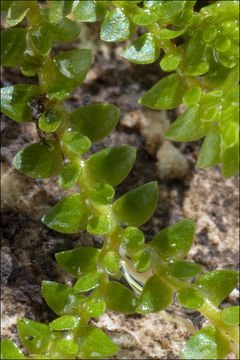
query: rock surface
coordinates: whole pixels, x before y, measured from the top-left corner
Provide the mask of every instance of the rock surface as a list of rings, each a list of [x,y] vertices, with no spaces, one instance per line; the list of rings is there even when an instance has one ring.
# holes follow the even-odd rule
[[[161,75],[158,65],[132,65],[118,56],[124,45],[101,44],[97,38],[98,26],[84,26],[80,43],[76,41],[68,47],[92,47],[95,57],[92,67],[83,85],[75,90],[72,96],[66,103],[69,110],[88,104],[103,102],[113,103],[121,108],[121,120],[116,130],[104,140],[95,144],[92,151],[97,151],[105,147],[120,144],[135,145],[138,150],[137,161],[130,175],[116,190],[117,196],[148,181],[158,180],[160,195],[157,208],[151,220],[142,227],[148,242],[158,230],[187,217],[195,218],[197,228],[194,246],[189,254],[189,259],[193,259],[202,265],[204,270],[225,268],[238,269],[238,187],[237,178],[222,180],[220,168],[196,170],[196,159],[199,149],[199,142],[183,144],[171,144],[165,141],[162,135],[176,115],[174,111],[159,112],[143,109],[137,102],[142,93],[151,87]],[[41,294],[41,281],[45,279],[71,284],[72,279],[57,266],[54,257],[54,253],[80,246],[101,246],[103,239],[90,235],[86,232],[74,235],[66,235],[55,232],[45,227],[41,222],[41,216],[67,193],[58,188],[57,179],[41,180],[30,179],[20,174],[12,168],[11,163],[14,154],[23,147],[38,139],[34,124],[21,125],[3,116],[2,121],[2,228],[2,334],[18,342],[16,331],[16,318],[26,317],[47,323],[55,318],[55,314],[46,305]],[[172,315],[174,305],[168,312],[146,315],[124,315],[108,312],[95,322],[97,326],[107,331],[120,347],[120,351],[114,358],[163,359],[178,359],[178,352],[183,344],[190,335],[191,326],[186,328],[182,321]],[[17,69],[8,68],[3,71],[3,86],[18,83],[36,83],[36,78],[24,78]],[[174,313],[193,323],[197,328],[202,324],[202,319],[197,312],[175,308]],[[236,304],[236,292],[222,304]],[[59,53],[59,48],[55,47],[54,51]]]

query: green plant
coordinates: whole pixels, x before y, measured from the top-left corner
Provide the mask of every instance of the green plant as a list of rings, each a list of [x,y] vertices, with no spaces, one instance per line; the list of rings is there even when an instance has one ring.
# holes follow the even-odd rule
[[[124,58],[134,63],[141,64],[149,64],[154,62],[159,58],[160,52],[164,53],[160,63],[161,70],[172,73],[163,78],[140,98],[139,103],[153,109],[172,109],[183,103],[187,108],[177,119],[165,133],[165,137],[171,140],[183,142],[196,140],[205,137],[198,160],[197,166],[201,168],[210,167],[222,162],[222,172],[224,177],[229,177],[239,172],[239,144],[238,125],[239,121],[238,112],[239,105],[238,86],[239,30],[239,4],[238,0],[230,1],[215,1],[211,4],[203,0],[201,11],[195,11],[194,7],[197,1],[165,1],[149,1],[76,1],[73,13],[76,20],[90,22],[103,20],[100,35],[102,40],[109,42],[126,40],[133,36],[136,26],[145,28],[145,33],[129,44],[121,54]],[[184,41],[178,46],[179,37]]]
[[[73,89],[82,83],[91,64],[91,52],[87,50],[68,51],[51,58],[50,54],[52,41],[69,41],[79,34],[79,27],[66,17],[72,10],[73,1],[51,1],[49,8],[41,9],[37,1],[2,1],[3,10],[8,10],[7,22],[11,26],[15,26],[26,16],[27,24],[26,28],[14,28],[2,32],[2,65],[7,66],[21,66],[21,71],[27,76],[39,75],[39,86],[23,84],[6,87],[1,90],[1,110],[8,116],[18,122],[34,122],[42,139],[18,152],[13,161],[15,168],[22,173],[33,178],[47,178],[59,175],[59,186],[63,189],[71,189],[77,183],[80,192],[65,197],[44,215],[42,221],[47,226],[62,233],[74,233],[85,230],[94,235],[104,235],[104,243],[102,249],[87,247],[56,253],[56,260],[62,268],[78,279],[72,288],[56,282],[44,281],[42,285],[43,295],[47,303],[59,317],[47,325],[27,319],[19,319],[17,326],[20,339],[30,355],[25,356],[10,340],[4,339],[1,345],[2,359],[22,359],[26,358],[47,359],[104,358],[112,355],[119,350],[108,336],[98,329],[89,325],[90,319],[100,316],[108,309],[126,313],[136,312],[143,314],[162,310],[171,304],[175,293],[180,304],[187,308],[196,309],[213,324],[197,332],[186,344],[180,354],[182,358],[189,359],[195,358],[216,359],[223,358],[231,351],[237,352],[238,336],[238,307],[232,307],[222,310],[218,307],[238,283],[238,273],[230,270],[216,270],[199,276],[193,284],[190,280],[201,272],[201,266],[183,260],[192,245],[194,234],[194,223],[190,218],[159,232],[149,244],[145,243],[144,233],[138,228],[152,216],[158,200],[158,187],[156,182],[150,182],[127,193],[114,201],[114,188],[128,175],[135,161],[136,151],[132,146],[121,146],[108,148],[89,156],[85,157],[92,143],[101,140],[117,125],[120,110],[111,104],[98,104],[86,106],[67,113],[62,100],[68,97]],[[138,273],[143,273],[151,267],[152,276],[148,279],[138,297],[118,282],[122,270],[137,278]],[[94,16],[88,10],[88,16],[97,20],[105,14],[99,3],[93,2]],[[42,106],[36,110],[34,103]]]

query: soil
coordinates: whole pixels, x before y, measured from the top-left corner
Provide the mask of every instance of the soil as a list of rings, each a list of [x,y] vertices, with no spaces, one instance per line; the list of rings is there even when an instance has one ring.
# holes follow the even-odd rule
[[[92,153],[109,146],[123,144],[137,146],[137,159],[131,174],[115,189],[117,197],[133,188],[153,180],[158,180],[160,194],[158,205],[153,217],[142,228],[148,241],[160,230],[187,217],[192,217],[196,223],[196,233],[194,245],[188,257],[202,265],[204,271],[219,269],[239,269],[238,216],[238,178],[222,179],[220,166],[204,170],[195,169],[201,142],[181,144],[177,143],[170,144],[161,135],[182,109],[167,111],[156,111],[143,109],[138,103],[139,97],[163,76],[157,63],[152,65],[132,65],[119,56],[125,44],[103,44],[98,39],[99,30],[97,25],[83,25],[80,40],[75,41],[60,48],[55,45],[53,53],[75,48],[92,48],[94,55],[94,62],[84,83],[74,91],[70,99],[65,102],[69,111],[84,105],[105,102],[117,105],[121,111],[121,118],[118,126],[107,138],[93,145]],[[47,323],[55,318],[55,314],[48,308],[41,294],[41,280],[50,280],[71,284],[73,280],[56,265],[54,253],[82,246],[92,246],[101,247],[103,238],[89,235],[86,231],[75,235],[66,235],[50,230],[40,222],[42,215],[59,200],[74,190],[68,191],[59,190],[57,179],[53,178],[45,180],[31,179],[15,171],[11,164],[14,154],[30,143],[39,140],[34,124],[20,124],[11,120],[3,115],[1,128],[2,146],[2,252],[1,260],[2,274],[2,336],[10,338],[19,343],[16,328],[16,321],[20,316]],[[145,315],[123,315],[108,311],[99,319],[92,322],[105,331],[118,345],[121,351],[114,357],[120,359],[178,359],[178,352],[190,334],[181,321],[172,315],[174,309],[174,313],[190,321],[198,329],[203,322],[202,317],[195,311],[188,311],[178,308],[175,303],[167,312]],[[20,83],[36,83],[38,79],[23,77],[18,68],[4,68],[2,75],[2,86]],[[237,304],[238,290],[235,290],[222,305]]]

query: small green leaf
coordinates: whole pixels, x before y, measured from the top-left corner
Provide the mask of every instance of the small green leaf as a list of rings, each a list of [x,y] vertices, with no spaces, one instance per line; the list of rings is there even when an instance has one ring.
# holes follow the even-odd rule
[[[48,326],[44,324],[27,319],[18,319],[17,324],[18,333],[21,340],[23,344],[29,352],[38,354],[41,353],[48,352],[49,347],[50,343],[54,338],[54,336],[51,332]]]
[[[197,275],[202,270],[202,266],[193,262],[180,261],[178,262],[170,263],[168,268],[169,270],[169,274],[179,279],[186,279],[191,278]]]
[[[150,278],[146,282],[142,291],[137,310],[137,312],[141,314],[154,312],[162,310],[166,308],[171,304],[173,296],[173,292],[171,288],[167,284],[161,280],[155,275]]]
[[[60,20],[65,16],[69,14],[72,10],[73,2],[73,0],[51,0],[50,5],[49,14],[49,18],[50,22],[55,22]]]
[[[104,265],[108,273],[112,275],[116,275],[120,270],[121,266],[120,263],[120,259],[118,253],[114,251],[109,251],[105,256],[103,260]]]
[[[127,227],[123,232],[122,236],[123,242],[126,247],[130,252],[142,249],[143,246],[145,241],[144,235],[142,231],[136,227]]]
[[[142,12],[142,13],[134,15],[133,20],[136,25],[142,26],[146,26],[151,24],[155,22],[157,19],[158,18],[157,14],[150,13],[146,12]]]
[[[23,58],[21,60],[21,72],[26,76],[30,76],[28,77],[35,76],[40,70],[40,69],[43,65],[43,57],[39,55],[34,54],[32,50],[28,49],[29,50],[25,51]]]
[[[4,66],[17,66],[21,64],[23,59],[23,55],[26,48],[26,35],[27,37],[26,29],[20,28],[12,28],[14,29],[9,29],[1,32],[1,65]]]
[[[186,75],[196,76],[197,75],[202,75],[206,73],[209,69],[209,65],[206,59],[206,52],[205,45],[202,40],[200,36],[198,34],[194,34],[188,42],[186,50],[186,60],[184,65],[183,63],[183,73]]]
[[[81,171],[81,167],[79,164],[75,164],[70,162],[71,163],[66,164],[63,169],[60,175],[59,180],[59,187],[66,190],[71,189],[76,183],[80,175]]]
[[[73,11],[75,19],[78,21],[90,22],[94,22],[103,20],[106,12],[106,10],[104,6],[102,6],[101,2],[92,0],[90,1],[80,1],[76,6]]]
[[[87,302],[86,307],[86,311],[88,315],[94,318],[96,318],[102,315],[103,315],[106,310],[106,304],[103,298],[99,297],[94,297],[88,301]]]
[[[141,225],[150,219],[156,207],[158,199],[158,186],[157,182],[150,182],[148,183],[128,192],[122,196],[114,202],[113,207],[114,211],[120,220],[127,223],[132,226],[139,226]]]
[[[173,71],[176,70],[181,60],[179,56],[174,54],[166,54],[162,59],[160,62],[161,69],[167,72]]]
[[[204,94],[202,102],[204,106],[208,107],[213,106],[219,103],[221,100],[223,93],[223,91],[221,90],[214,90],[216,91],[209,92],[205,94]]]
[[[160,51],[160,50],[155,40],[154,36],[150,33],[145,33],[138,38],[125,48],[121,55],[124,58],[134,63],[139,64],[148,64],[152,63],[159,57]]]
[[[62,168],[62,158],[58,143],[54,141],[46,141],[44,142],[35,143],[25,148],[16,154],[13,161],[13,166],[20,172],[25,175],[35,178],[47,178],[58,175]]]
[[[78,355],[79,358],[91,358],[95,359],[98,358],[102,359],[110,356],[114,354],[118,351],[118,347],[113,342],[104,332],[99,329],[92,327],[87,327],[83,335],[79,340],[80,344],[81,342],[81,347],[79,352]]]
[[[17,0],[12,2],[10,8],[8,9],[7,20],[7,24],[10,26],[14,26],[21,22],[25,16],[29,9],[29,5],[28,1],[20,0],[22,1],[20,1]]]
[[[182,83],[180,77],[176,74],[172,74],[167,76],[162,79],[149,90],[140,98],[139,103],[153,109],[171,109],[176,107],[182,103],[182,97],[186,87]]]
[[[116,8],[106,14],[104,21],[101,28],[100,34],[101,40],[110,42],[119,41],[124,41],[128,39],[130,37],[131,33],[131,28],[130,21],[127,15],[119,8]]]
[[[195,229],[195,225],[193,219],[186,219],[175,224],[167,228],[162,230],[158,233],[155,236],[151,242],[150,245],[155,248],[161,257],[168,258],[174,258],[180,260],[184,258],[190,249],[192,245],[194,236]]]
[[[31,35],[31,39],[33,44],[35,48],[39,53],[39,54],[43,56],[47,56],[49,53],[50,52],[52,43],[49,31],[47,26],[45,23],[41,23],[43,24],[40,24],[32,30]]]
[[[63,331],[70,330],[76,328],[79,323],[80,319],[79,317],[71,315],[64,315],[52,321],[49,325],[50,329],[56,331]]]
[[[204,168],[213,166],[219,163],[220,162],[221,148],[221,138],[220,131],[218,125],[214,125],[211,129],[206,136],[202,145],[198,159],[197,166],[199,168]]]
[[[14,343],[10,340],[5,338],[5,339],[1,341],[1,359],[4,360],[10,360],[23,359],[25,358],[21,351],[20,350],[16,345],[15,343]]]
[[[97,183],[92,190],[90,197],[91,201],[105,205],[110,204],[113,198],[114,198],[115,192],[114,188],[110,185],[109,184],[105,184]]]
[[[239,306],[232,306],[227,308],[226,308],[221,311],[221,318],[223,322],[227,325],[233,326],[237,326],[239,323],[239,318],[240,320],[239,313]]]
[[[5,87],[1,89],[1,111],[6,115],[12,119],[19,122],[29,122],[33,121],[32,114],[31,105],[30,107],[31,102],[36,95],[38,95],[40,90],[38,86],[32,85],[22,84],[13,86]]]
[[[78,155],[81,155],[85,153],[89,150],[91,146],[91,142],[89,138],[87,136],[83,135],[78,131],[71,128],[68,128],[64,133],[62,139],[64,144],[68,151]]]
[[[42,281],[42,292],[45,300],[48,305],[56,314],[61,315],[79,315],[80,311],[80,307],[82,303],[86,298],[82,295],[74,293],[74,291],[72,288],[56,282],[48,281]]]
[[[175,141],[179,141],[181,142],[198,140],[208,133],[212,125],[212,121],[205,121],[201,117],[202,115],[198,105],[191,107],[178,117],[177,119],[164,134],[165,138]]]
[[[87,161],[87,168],[90,175],[94,181],[102,183],[107,183],[113,186],[118,185],[129,173],[132,168],[135,161],[136,154],[136,150],[134,147],[126,146],[115,146],[117,147],[107,148],[102,150],[90,156]]]
[[[39,128],[43,131],[49,133],[55,132],[58,128],[60,125],[62,121],[62,116],[60,112],[54,109],[53,110],[45,112],[39,117],[38,122]]]
[[[188,107],[198,104],[201,98],[202,93],[202,89],[199,87],[192,87],[194,88],[190,88],[184,95],[183,99],[183,103]]]
[[[147,249],[144,249],[137,252],[132,255],[132,260],[135,267],[138,272],[145,272],[150,267],[151,263],[151,257]]]
[[[213,270],[215,271],[208,272],[200,276],[195,283],[196,288],[198,288],[201,293],[212,301],[215,305],[219,305],[231,292],[234,289],[238,282],[238,272],[231,270]]]
[[[115,281],[109,281],[106,287],[106,297],[105,299],[107,304],[107,308],[116,311],[123,313],[129,313],[127,314],[133,313],[136,311],[136,307],[138,302],[138,300],[131,291],[124,286],[119,283]]]
[[[60,99],[67,97],[72,90],[78,86],[83,82],[90,67],[92,59],[92,54],[90,50],[84,49],[74,50],[65,52],[58,55],[53,58],[53,62],[55,66],[56,75],[57,77],[56,81],[51,84],[48,89],[48,93],[55,98]]]
[[[204,303],[204,299],[202,295],[196,290],[192,288],[184,288],[177,293],[177,298],[179,303],[183,306],[190,309],[196,309],[200,308],[203,304]]]
[[[181,36],[185,31],[185,29],[179,30],[162,29],[160,29],[158,33],[159,37],[162,39],[171,39]]]
[[[79,35],[80,31],[80,27],[75,23],[67,18],[62,18],[62,19],[55,22],[49,24],[49,30],[53,41],[63,42],[63,43],[72,41],[73,40]]]
[[[226,178],[235,175],[239,172],[239,135],[238,124],[232,122],[225,130],[222,135],[223,144],[222,159],[222,168],[223,176]]]
[[[70,355],[76,355],[79,349],[79,347],[78,343],[74,340],[67,337],[65,338],[59,339],[56,343],[57,346],[60,351],[65,354]]]
[[[207,326],[199,331],[192,337],[189,339],[181,351],[180,355],[182,359],[224,359],[230,350],[230,343],[228,339],[218,330],[213,326]]]
[[[109,217],[108,216],[98,215],[99,216],[95,216],[90,219],[88,224],[87,229],[88,232],[93,235],[102,235],[106,234],[110,231],[111,227],[111,222]]]
[[[86,292],[91,290],[95,288],[100,284],[99,280],[99,276],[97,272],[95,271],[82,276],[76,283],[74,286],[74,291],[78,293],[79,292]]]
[[[109,104],[96,104],[92,105],[89,105],[75,110],[71,113],[70,118],[71,123],[83,134],[89,137],[89,139],[93,142],[99,141],[109,134],[114,128],[117,124],[120,114],[120,110],[116,106]]]
[[[82,194],[73,194],[66,197],[59,202],[52,208],[43,216],[42,221],[45,225],[54,230],[64,233],[76,233],[81,231],[85,229],[87,225],[89,215],[89,211],[81,195]]]
[[[98,263],[99,255],[100,250],[96,248],[90,247],[84,247],[71,250],[58,253],[55,256],[58,263],[62,268],[71,274],[78,277],[78,276],[95,271]]]

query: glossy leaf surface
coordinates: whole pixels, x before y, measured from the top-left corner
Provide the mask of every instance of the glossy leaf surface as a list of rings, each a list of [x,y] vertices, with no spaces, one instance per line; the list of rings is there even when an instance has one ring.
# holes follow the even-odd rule
[[[29,9],[29,6],[28,1],[24,0],[19,1],[17,0],[12,2],[8,10],[7,19],[7,24],[10,26],[14,26],[21,22],[22,20],[25,16]]]
[[[144,249],[137,252],[132,255],[132,260],[135,267],[138,272],[144,272],[150,267],[151,263],[151,257],[147,249]]]
[[[106,310],[106,304],[103,298],[101,297],[93,297],[87,302],[86,306],[86,310],[87,314],[91,317],[96,318],[102,315],[103,315]]]
[[[21,340],[26,349],[32,353],[42,353],[47,352],[51,338],[54,338],[48,326],[44,324],[40,323],[27,319],[18,319],[17,324],[18,333]]]
[[[126,146],[116,146],[118,147],[107,148],[100,151],[90,156],[87,162],[87,168],[91,177],[95,182],[106,183],[115,186],[119,184],[128,174],[132,168],[135,161],[136,154],[136,150],[134,147]]]
[[[21,351],[20,350],[16,345],[16,344],[11,341],[10,340],[5,338],[5,339],[1,341],[1,359],[4,360],[12,360],[23,359],[25,358]]]
[[[86,228],[88,219],[89,213],[88,209],[81,195],[79,194],[73,194],[66,197],[59,202],[52,208],[43,216],[42,221],[45,225],[54,230],[64,233],[74,233],[79,232]]]
[[[70,120],[73,125],[83,134],[87,136],[93,142],[99,141],[109,134],[114,128],[117,124],[119,117],[120,113],[119,109],[115,106],[110,104],[96,104],[92,105],[89,105],[75,110],[71,113]]]
[[[80,1],[76,6],[73,13],[76,20],[80,21],[89,22],[94,22],[102,20],[104,18],[106,11],[104,6],[102,6],[101,2],[97,1]]]
[[[144,235],[142,231],[136,227],[127,227],[123,232],[122,239],[123,237],[123,242],[127,249],[130,251],[138,250],[142,248],[144,244],[145,240]]]
[[[70,128],[65,132],[63,140],[65,147],[66,145],[67,150],[75,154],[80,155],[84,154],[84,153],[88,152],[91,146],[91,142],[89,138],[87,136],[83,135],[77,131]]]
[[[142,314],[147,313],[159,311],[164,309],[169,306],[172,301],[173,296],[173,292],[171,288],[164,282],[155,275],[150,278],[146,282],[142,291],[137,310],[137,312],[142,313]]]
[[[69,164],[66,164],[61,173],[59,179],[59,187],[62,189],[66,189],[64,190],[70,189],[75,185],[78,179],[81,172],[81,168],[80,165],[72,163],[67,163]]]
[[[29,122],[33,121],[32,115],[32,111],[30,105],[31,102],[35,96],[39,94],[39,87],[34,85],[20,84],[13,86],[5,87],[1,89],[1,111],[6,115],[12,119],[19,122]]]
[[[239,306],[232,306],[227,308],[226,308],[221,311],[221,318],[224,323],[228,325],[235,326],[239,325],[240,320],[239,311]]]
[[[230,350],[230,342],[213,326],[208,326],[197,332],[194,336],[189,339],[182,350],[181,349],[180,355],[182,359],[224,359]]]
[[[99,249],[91,247],[84,247],[71,250],[58,253],[55,256],[58,263],[61,267],[71,274],[78,277],[79,276],[96,270],[97,265],[99,257]]]
[[[159,56],[160,51],[154,38],[150,33],[147,33],[142,35],[134,41],[126,48],[124,50],[121,56],[130,61],[134,63],[141,64],[149,64],[154,62]]]
[[[26,45],[26,30],[22,28],[12,28],[14,29],[9,29],[1,32],[1,65],[4,66],[17,66],[21,64],[24,51],[25,51]]]
[[[196,286],[202,294],[211,300],[214,304],[218,305],[228,296],[238,283],[238,272],[231,270],[216,270],[209,272],[202,275],[198,278],[195,284]]]
[[[62,121],[62,116],[59,111],[53,110],[45,112],[39,117],[38,122],[39,127],[42,131],[46,132],[51,133],[56,131],[60,125]]]
[[[204,302],[204,298],[203,297],[198,291],[193,288],[185,288],[181,290],[180,290],[177,295],[178,302],[183,306],[190,309],[197,309],[202,306]]]
[[[113,198],[114,198],[115,192],[114,188],[110,185],[109,184],[105,184],[97,183],[94,187],[90,196],[91,200],[94,202],[99,203],[105,205],[110,204]]]
[[[164,134],[164,137],[171,140],[184,142],[185,141],[192,141],[197,140],[201,138],[208,133],[212,125],[212,121],[204,121],[198,105],[191,107],[178,117],[177,119]]]
[[[56,282],[48,281],[42,281],[42,292],[45,300],[48,305],[56,314],[61,315],[79,315],[80,311],[80,305],[86,298],[82,295],[76,294],[72,288]]]
[[[182,96],[184,92],[185,88],[177,74],[172,74],[167,76],[162,79],[149,90],[140,98],[139,103],[153,109],[171,109],[181,104],[182,100]]]
[[[47,56],[49,53],[50,52],[52,43],[49,31],[47,25],[44,23],[41,24],[32,30],[31,35],[31,39],[33,44],[35,48],[39,53],[39,54],[43,56]]]
[[[52,40],[65,43],[65,42],[69,42],[73,40],[79,35],[80,31],[80,27],[75,23],[67,18],[61,18],[63,19],[57,21],[50,24],[49,25],[49,31],[51,35]]]
[[[114,211],[121,221],[125,222],[133,226],[139,226],[149,220],[153,213],[156,207],[158,199],[158,186],[157,182],[150,182],[126,193],[116,201],[114,202],[113,207]]]
[[[102,25],[100,34],[101,40],[110,42],[117,41],[123,41],[128,39],[130,35],[131,31],[130,21],[127,15],[119,8],[116,8],[106,14],[104,21]]]
[[[85,78],[91,64],[92,59],[92,55],[90,50],[84,49],[74,50],[65,52],[58,55],[54,57],[53,61],[56,69],[57,80],[49,86],[48,91],[53,97],[60,99],[64,98],[69,95],[71,91],[82,83]]]
[[[92,327],[88,327],[84,333],[83,338],[79,339],[81,343],[81,348],[79,353],[78,356],[82,358],[105,358],[112,355],[118,351],[118,347],[113,342],[104,332],[99,329]]]
[[[179,261],[180,262],[170,263],[168,268],[171,275],[179,279],[187,279],[195,276],[200,272],[201,272],[202,267],[200,265],[193,262]]]
[[[80,319],[79,317],[71,315],[64,315],[52,321],[49,325],[50,329],[56,331],[63,331],[70,330],[76,328],[79,323]]]
[[[151,246],[155,248],[161,257],[167,258],[171,257],[180,260],[184,258],[190,249],[192,245],[194,236],[195,228],[194,221],[191,219],[186,219],[160,231],[153,239],[150,244]]]
[[[84,292],[89,291],[95,288],[99,285],[99,277],[97,272],[91,272],[87,274],[82,276],[76,283],[74,286],[74,291],[77,292]]]
[[[106,234],[110,231],[111,225],[111,223],[109,217],[101,215],[97,215],[99,216],[95,216],[90,219],[87,228],[87,230],[90,234],[95,235],[101,235]]]
[[[120,270],[121,266],[120,265],[120,261],[118,253],[114,251],[109,251],[105,256],[103,261],[104,263],[104,265],[108,273],[112,275],[116,275]]]
[[[48,141],[44,142],[35,143],[29,146],[18,152],[13,161],[13,166],[20,172],[25,175],[35,178],[47,178],[58,175],[62,168],[62,158],[60,150],[58,144],[54,141]]]
[[[200,168],[204,168],[216,165],[220,162],[221,146],[221,135],[219,129],[217,125],[216,125],[211,128],[211,129],[206,136],[202,145],[201,150],[199,154],[197,165]]]
[[[106,290],[106,298],[107,308],[111,310],[116,311],[123,313],[128,313],[128,314],[136,312],[136,308],[138,300],[137,299],[131,291],[124,286],[119,283],[114,281],[110,281],[107,285]]]

